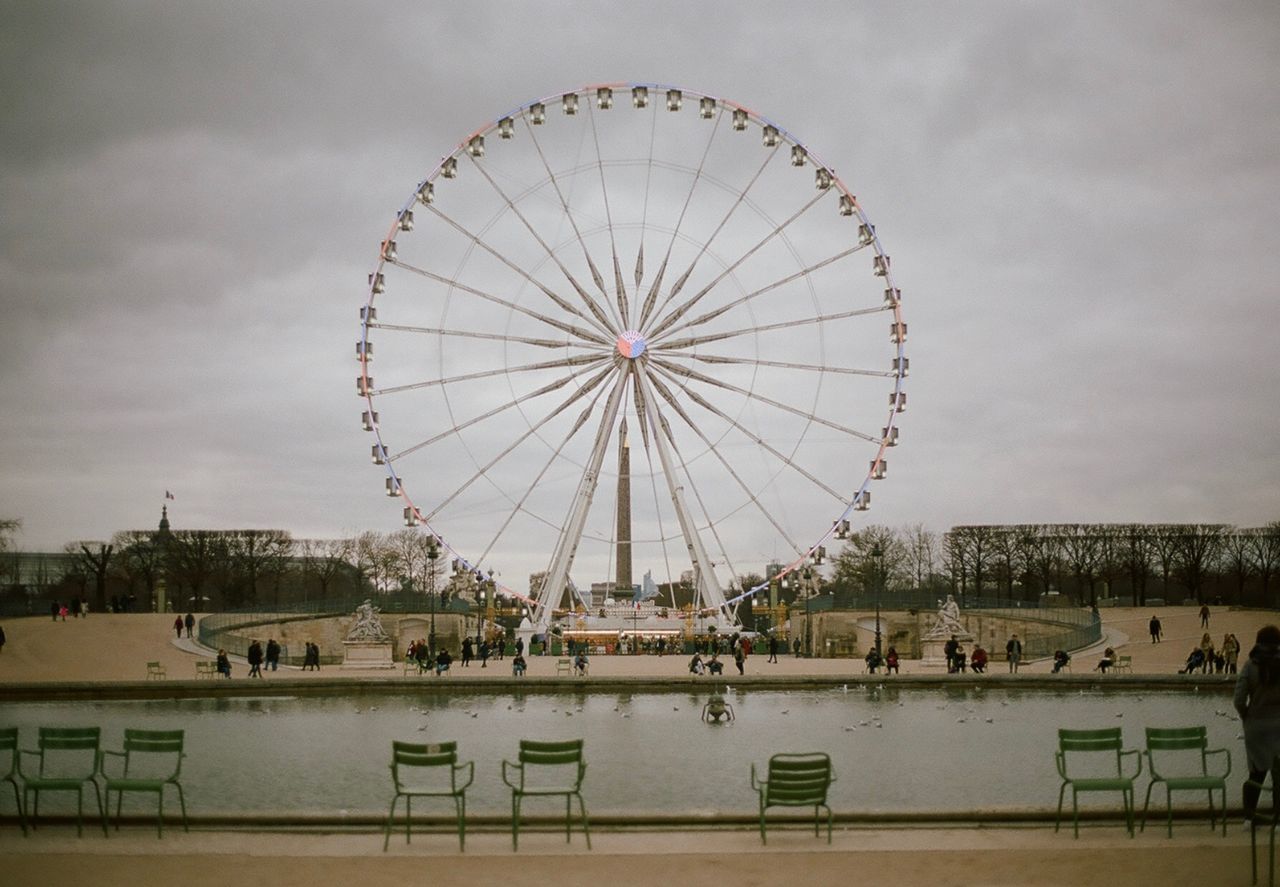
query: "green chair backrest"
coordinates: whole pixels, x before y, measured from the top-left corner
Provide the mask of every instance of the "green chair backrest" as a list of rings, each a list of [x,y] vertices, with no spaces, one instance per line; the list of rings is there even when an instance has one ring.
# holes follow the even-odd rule
[[[100,742],[100,728],[96,727],[76,728],[52,728],[40,727],[38,733],[38,746],[41,751],[50,750],[97,750]]]
[[[1105,728],[1090,730],[1058,729],[1060,751],[1078,751],[1087,752],[1110,751],[1119,751],[1122,747],[1122,737],[1120,728]]]
[[[800,754],[785,753],[772,756],[769,761],[766,803],[802,804],[825,803],[832,773],[830,757],[824,753],[810,753]]]
[[[520,740],[519,762],[523,764],[546,765],[553,766],[579,763],[582,759],[584,740],[575,738],[575,740],[555,741]]]
[[[125,755],[124,773],[127,777],[158,780],[176,779],[180,774],[184,745],[184,730],[167,730],[163,731],[125,728],[123,748]]]
[[[14,773],[17,768],[18,748],[19,728],[15,727],[0,728],[0,770],[4,771],[1,775],[9,775]],[[4,758],[8,758],[8,768],[4,769]]]
[[[124,751],[129,752],[170,753],[182,753],[184,744],[184,730],[159,731],[136,729],[124,729]]]
[[[1203,750],[1207,748],[1207,729],[1203,726],[1183,728],[1146,728],[1147,750]]]
[[[452,765],[457,762],[457,742],[453,741],[431,744],[407,743],[393,740],[393,762],[395,766],[426,767]]]

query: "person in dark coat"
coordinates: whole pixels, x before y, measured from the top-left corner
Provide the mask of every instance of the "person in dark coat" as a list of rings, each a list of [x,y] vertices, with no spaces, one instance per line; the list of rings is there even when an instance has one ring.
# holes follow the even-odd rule
[[[778,641],[776,636],[770,635],[768,643],[768,657],[767,662],[772,663],[777,663]]]
[[[1259,629],[1254,646],[1239,673],[1235,686],[1233,702],[1243,724],[1249,779],[1243,787],[1243,803],[1246,821],[1251,821],[1258,804],[1262,783],[1280,751],[1280,627],[1268,625]],[[1272,773],[1273,786],[1277,775]]]
[[[472,642],[470,637],[465,637],[462,642],[461,651],[461,663],[463,667],[468,667],[472,658]]]
[[[187,613],[183,621],[186,632],[186,637],[191,638],[193,635],[193,628],[195,624],[195,619],[193,613],[189,612]]]
[[[261,664],[263,660],[263,652],[261,644],[257,640],[253,640],[248,649],[246,658],[250,667],[248,678],[256,677],[261,678]]]
[[[265,649],[265,659],[268,669],[274,672],[278,667],[278,663],[281,651],[281,646],[274,638],[270,638]]]
[[[231,668],[228,655],[224,649],[219,649],[216,658],[216,671],[228,680],[231,676]]]

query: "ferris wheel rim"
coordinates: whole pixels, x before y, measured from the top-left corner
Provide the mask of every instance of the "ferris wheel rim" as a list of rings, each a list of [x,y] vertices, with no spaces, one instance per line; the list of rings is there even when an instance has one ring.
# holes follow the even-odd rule
[[[551,103],[571,95],[584,96],[603,88],[625,90],[639,87],[655,90],[678,90],[685,96],[698,99],[712,98],[719,106],[744,111],[750,119],[761,125],[774,127],[785,142],[801,147],[816,165],[830,171],[803,143],[787,130],[760,114],[732,101],[700,92],[666,84],[624,82],[607,84],[590,84],[568,92],[555,94],[528,102],[476,130],[461,141],[415,188],[392,224],[379,255],[366,302],[366,308],[373,309],[376,295],[372,281],[388,263],[385,244],[394,240],[404,213],[413,207],[424,186],[437,180],[448,159],[460,157],[475,137],[488,135],[498,129],[504,119],[526,114],[534,105]],[[406,514],[413,513],[419,522],[433,538],[471,572],[480,569],[462,552],[454,549],[425,517],[404,488],[392,459],[386,461],[389,488],[406,503]],[[785,566],[779,577],[795,570],[836,533],[840,522],[846,520],[866,494],[873,478],[869,471],[846,506],[829,529],[801,555]],[[863,225],[871,226],[862,206],[832,170],[832,187],[853,201],[854,213]],[[892,432],[896,431],[898,410],[891,407],[888,412],[880,447],[872,464],[882,459]],[[371,390],[367,360],[361,360],[361,376],[365,381],[362,393],[370,414],[376,416],[374,394]],[[372,430],[376,439],[375,449],[381,449],[384,456],[389,452],[376,419]],[[878,257],[888,258],[872,225],[872,242],[863,245],[870,246]],[[360,342],[368,349],[370,321],[362,317]],[[902,394],[904,371],[894,375],[892,398]],[[512,588],[500,585],[501,590],[513,597],[531,602],[533,598]],[[901,324],[901,302],[896,298],[890,308],[895,324]],[[766,587],[762,584],[742,592],[728,602],[735,603]],[[890,270],[886,267],[884,275],[887,292],[898,292]],[[904,358],[903,345],[900,341],[896,350],[900,367]],[[784,472],[785,466],[779,465],[777,473]],[[610,222],[609,231],[612,236],[614,225]],[[747,507],[745,502],[736,509]]]

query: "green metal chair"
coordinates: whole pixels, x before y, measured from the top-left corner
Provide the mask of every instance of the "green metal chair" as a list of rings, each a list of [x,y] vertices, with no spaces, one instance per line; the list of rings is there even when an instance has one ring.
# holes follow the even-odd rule
[[[1280,758],[1276,758],[1271,769],[1273,786],[1247,779],[1245,785],[1256,787],[1261,792],[1268,792],[1272,794],[1272,809],[1270,815],[1268,868],[1269,874],[1268,887],[1275,887],[1275,840],[1277,824],[1280,823],[1280,807],[1276,806],[1273,787],[1277,774],[1280,770]],[[1250,822],[1252,884],[1257,884],[1258,879],[1257,864],[1257,842],[1256,833],[1260,820],[1257,810]]]
[[[829,755],[822,753],[806,753],[800,754],[783,753],[773,755],[768,762],[767,780],[758,779],[755,763],[751,764],[751,783],[759,798],[760,831],[762,844],[766,843],[766,809],[772,806],[806,807],[813,806],[815,837],[819,835],[819,810],[824,807],[827,812],[828,842],[831,843],[832,812],[827,803],[828,788],[836,779]]]
[[[583,739],[559,741],[520,740],[519,762],[502,761],[502,779],[512,790],[512,825],[513,849],[518,849],[518,839],[521,803],[526,796],[564,796],[566,808],[566,842],[571,841],[571,799],[577,797],[588,849],[591,848],[588,816],[581,793],[581,787],[587,765],[583,759]]]
[[[1078,838],[1078,793],[1120,791],[1123,800],[1128,834],[1133,838],[1134,781],[1142,771],[1141,754],[1137,749],[1123,749],[1120,727],[1090,730],[1058,729],[1059,748],[1055,755],[1055,761],[1061,782],[1054,832],[1059,830],[1065,790],[1070,786],[1073,794],[1073,834]],[[1131,755],[1137,763],[1133,775],[1125,775],[1124,759]]]
[[[178,790],[184,831],[189,831],[183,789],[180,781],[182,760],[184,756],[184,730],[156,731],[125,728],[123,751],[103,750],[99,756],[99,769],[104,779],[107,808],[113,791],[117,793],[116,830],[119,831],[123,794],[128,793],[154,793],[157,798],[157,834],[162,838],[164,787],[171,785]],[[108,774],[106,763],[108,756],[123,759],[123,770],[117,775]],[[107,833],[107,818],[104,812],[103,827]]]
[[[17,727],[0,728],[0,767],[4,766],[3,759],[8,758],[7,772],[0,776],[0,780],[10,783],[13,789],[19,823],[25,836],[27,829],[22,800],[19,790],[18,781],[20,776],[18,740],[19,731]]]
[[[1226,835],[1226,777],[1231,773],[1231,755],[1228,749],[1207,749],[1207,728],[1201,726],[1185,728],[1146,728],[1148,770],[1150,778],[1143,810],[1140,830],[1145,830],[1146,818],[1152,790],[1157,783],[1163,783],[1166,789],[1168,837],[1172,838],[1172,818],[1171,797],[1172,791],[1205,791],[1208,797],[1211,828],[1216,826],[1217,813],[1213,801],[1213,790],[1221,791],[1222,803],[1221,813],[1223,835]],[[1210,756],[1225,756],[1226,766],[1220,775],[1209,773],[1208,762]]]
[[[457,742],[430,744],[417,744],[393,741],[393,760],[390,766],[395,790],[384,834],[384,852],[388,849],[397,801],[402,796],[406,801],[406,843],[410,842],[412,813],[411,805],[413,797],[448,797],[454,799],[460,848],[465,851],[465,836],[466,790],[472,783],[474,776],[474,762],[457,763]],[[466,772],[465,782],[460,781],[460,776]]]
[[[38,731],[37,750],[20,750],[19,773],[23,781],[24,806],[33,812],[29,820],[33,829],[38,821],[40,796],[42,792],[77,792],[77,834],[83,835],[83,788],[87,783],[93,787],[97,801],[99,813],[103,818],[105,831],[105,815],[101,794],[95,777],[98,771],[100,732],[99,727],[71,728],[51,728],[41,727]],[[21,770],[23,756],[38,757],[39,763],[36,773],[29,775]],[[28,799],[31,793],[35,796],[33,806]]]

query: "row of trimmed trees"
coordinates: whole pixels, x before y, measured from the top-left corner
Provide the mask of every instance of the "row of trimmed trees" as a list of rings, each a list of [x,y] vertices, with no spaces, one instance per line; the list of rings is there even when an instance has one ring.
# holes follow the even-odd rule
[[[838,605],[846,598],[879,585],[887,594],[906,589],[935,594],[953,593],[962,602],[969,597],[1031,603],[1045,594],[1060,594],[1081,605],[1092,605],[1107,597],[1132,606],[1144,606],[1151,597],[1171,603],[1185,600],[1280,608],[1280,524],[1279,520],[1258,528],[1239,528],[1223,524],[1037,524],[956,526],[941,536],[919,525],[897,528],[872,526],[852,535],[837,557],[831,589]]]

